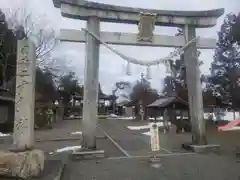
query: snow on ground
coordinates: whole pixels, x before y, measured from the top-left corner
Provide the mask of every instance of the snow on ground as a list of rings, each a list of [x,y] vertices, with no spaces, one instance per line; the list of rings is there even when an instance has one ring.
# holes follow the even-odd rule
[[[240,127],[238,126],[236,126],[231,128],[220,130],[223,131],[239,131],[240,129]]]
[[[224,112],[225,111],[221,112],[225,115],[221,116],[222,120],[230,121],[235,119],[234,118],[233,112],[228,112],[226,111]],[[112,117],[116,118],[120,120],[130,120],[136,118],[134,117],[123,117],[115,115],[110,115],[110,118],[107,119],[109,119],[114,118]],[[209,115],[212,114],[213,116],[213,120],[216,120],[216,116],[212,113],[204,113],[204,119],[208,119]],[[158,120],[163,120],[163,116],[161,116],[157,117],[156,120],[157,120],[160,121]],[[240,119],[239,114],[240,116],[240,113],[236,112],[235,115],[236,113],[236,118]],[[188,118],[187,116],[183,116],[183,119],[187,119]],[[149,120],[155,120],[155,119],[156,118],[149,118]],[[177,119],[179,119],[182,117],[178,116],[177,115]]]
[[[51,155],[57,153],[65,152],[68,151],[72,151],[81,149],[81,146],[66,146],[68,147],[61,148],[56,150],[49,153]]]
[[[128,126],[127,128],[131,130],[137,130],[148,129],[151,127],[149,125],[146,125],[142,126]]]
[[[151,134],[149,130],[148,132],[141,133],[148,136],[151,136]]]
[[[223,120],[228,120],[229,121],[234,120],[234,113],[232,112],[225,112],[225,115],[223,116]],[[235,114],[237,119],[238,117],[239,119],[239,113],[236,112]]]
[[[11,136],[11,134],[4,134],[0,132],[0,137],[4,137]]]
[[[224,115],[220,115],[221,119],[222,120],[230,121],[234,120],[234,113],[233,112],[223,111],[219,113],[221,113]],[[216,114],[212,113],[204,113],[204,119],[208,119],[208,116],[212,114],[213,118],[213,120],[216,120]],[[240,116],[239,112],[235,112],[236,118],[237,119],[239,119],[239,114]]]
[[[133,117],[119,117],[120,120],[133,120],[135,118]]]
[[[156,120],[163,120],[163,116],[159,116],[161,117],[157,117]],[[189,117],[183,116],[183,119],[187,119]],[[155,120],[155,118],[149,118],[149,120]],[[177,116],[177,119],[181,119],[181,117],[179,116]]]
[[[82,132],[80,131],[75,131],[77,132],[72,132],[71,135],[82,135]]]
[[[162,115],[161,117],[157,117],[156,120],[163,120],[163,119]],[[155,120],[155,118],[149,118],[149,120]]]
[[[118,115],[114,114],[110,114],[109,117],[118,117]]]
[[[115,117],[109,117],[106,119],[112,119],[125,120],[133,120],[135,118],[133,117],[127,117],[117,116]]]
[[[147,125],[139,126],[128,126],[127,128],[131,130],[139,130],[148,129],[155,123],[151,122],[153,123],[148,123]],[[163,122],[158,122],[156,123],[158,127],[163,127]],[[171,125],[170,121],[169,124],[170,125]]]

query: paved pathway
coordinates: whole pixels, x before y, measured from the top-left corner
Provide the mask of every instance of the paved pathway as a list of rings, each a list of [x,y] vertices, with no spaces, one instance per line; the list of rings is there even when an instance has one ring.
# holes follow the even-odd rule
[[[73,146],[80,146],[81,142],[81,134],[71,134],[77,132],[81,132],[81,121],[79,120],[67,120],[56,123],[53,129],[51,129],[39,130],[35,131],[35,139],[36,137],[35,147],[43,150],[44,152],[49,153],[54,152],[61,149]],[[102,132],[102,131],[98,129],[96,135],[97,133],[97,147],[100,149],[104,149],[107,157],[111,157],[122,156],[125,155],[119,151],[116,146],[114,146],[110,140],[106,138],[104,138],[105,136]],[[12,144],[10,140],[6,140],[8,141],[1,141],[0,144],[0,150],[6,150],[10,148]],[[64,152],[62,153],[58,153],[51,156],[57,156],[63,154],[63,157],[72,152]],[[11,137],[2,137],[2,139],[11,139]]]
[[[187,152],[182,149],[181,148],[181,143],[188,141],[189,140],[185,138],[181,141],[179,141],[179,137],[177,142],[171,135],[166,135],[162,133],[159,136],[160,145],[161,151],[156,153],[151,152],[150,137],[142,133],[145,132],[149,131],[149,129],[139,130],[132,130],[127,127],[130,126],[136,126],[147,125],[147,122],[136,122],[125,120],[103,120],[99,122],[99,126],[110,136],[125,150],[131,155],[133,156],[154,155],[152,154],[179,152]],[[191,140],[190,138],[189,141]]]
[[[90,179],[107,180],[153,180],[157,179],[172,180],[193,180],[210,180],[214,179],[223,180],[239,180],[240,172],[240,164],[236,162],[237,159],[232,156],[216,155],[212,154],[204,155],[188,154],[180,149],[181,143],[192,140],[188,134],[172,135],[170,134],[166,135],[160,134],[160,146],[164,149],[156,154],[161,155],[159,168],[153,167],[146,156],[154,154],[151,151],[149,141],[150,137],[142,134],[148,130],[131,130],[126,127],[129,126],[146,125],[146,122],[136,122],[124,120],[103,120],[99,120],[99,128],[96,135],[103,138],[104,134],[100,129],[107,133],[118,145],[127,152],[130,157],[126,157],[109,139],[99,138],[97,140],[97,145],[100,149],[104,149],[108,159],[97,160],[79,161],[73,162],[67,159],[70,152],[57,153],[49,156],[50,159],[63,159],[68,162],[64,175],[63,180],[86,180]],[[48,152],[52,152],[58,149],[70,146],[75,146],[80,145],[80,135],[72,135],[71,132],[81,131],[80,119],[59,122],[54,129],[46,130],[36,131],[35,135],[37,140],[36,147]],[[8,148],[10,144],[0,144],[0,149]],[[210,138],[211,141],[217,139]]]
[[[150,163],[148,158],[140,158],[118,159],[111,159],[97,160],[99,161],[92,160],[77,162],[71,162],[67,165],[66,170],[64,173],[63,180],[131,180],[239,180],[240,176],[240,164],[237,163],[230,159],[214,155],[179,155],[175,156],[161,157],[158,166],[154,166]]]

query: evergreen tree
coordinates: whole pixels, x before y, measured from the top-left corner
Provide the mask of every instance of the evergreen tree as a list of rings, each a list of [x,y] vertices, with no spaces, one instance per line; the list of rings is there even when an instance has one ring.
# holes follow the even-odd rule
[[[53,74],[48,70],[43,70],[38,67],[36,69],[36,78],[35,89],[36,93],[40,95],[46,100],[53,101],[57,99],[57,91],[56,86],[54,80]]]
[[[16,62],[17,44],[17,40],[12,30],[8,29],[8,27],[7,23],[4,18],[4,14],[0,11],[0,86],[5,89],[8,89],[13,90],[11,86],[14,86],[14,83],[10,83],[9,82],[12,81],[15,79],[16,69]],[[8,86],[8,82],[9,83],[10,87]],[[1,19],[2,17],[2,21]]]
[[[168,74],[164,79],[164,86],[163,92],[168,96],[174,95],[172,94],[179,92],[177,91],[183,88],[184,90],[186,87],[186,72],[183,57],[183,55],[181,55],[181,59],[176,60],[176,61],[171,60],[169,61],[170,67]]]
[[[164,81],[164,86],[163,93],[168,96],[175,95],[177,95],[181,97],[183,90],[185,95],[187,92],[187,85],[186,72],[186,68],[184,62],[184,56],[183,52],[180,56],[180,58],[176,60],[169,60],[169,64],[170,66],[168,74],[165,78]],[[182,29],[178,29],[176,35],[177,36],[183,36],[183,31]],[[200,55],[200,51],[197,52],[199,58]],[[202,65],[203,63],[204,62],[199,62],[199,65]],[[187,100],[185,98],[183,99]],[[184,94],[184,98],[185,96]]]
[[[63,76],[60,80],[60,82],[59,87],[63,88],[61,90],[61,95],[60,95],[63,99],[63,103],[66,107],[68,105],[71,100],[73,95],[79,90],[79,87],[78,80],[77,80],[74,72],[69,72],[69,73]]]
[[[231,32],[232,38],[232,42],[234,43],[238,43],[239,46],[240,44],[240,14],[239,12],[238,16],[234,16],[234,24],[232,26],[232,34]]]
[[[151,86],[151,84],[147,79],[142,76],[140,81],[137,81],[137,82],[134,86],[132,91],[129,96],[130,98],[131,103],[135,106],[135,111],[136,119],[141,119],[140,111],[140,107],[141,105],[145,113],[144,114],[144,119],[147,119],[147,116],[150,115],[148,110],[147,112],[147,110],[146,106],[154,102],[159,96],[157,90],[153,89]]]
[[[213,62],[211,65],[211,74],[208,78],[208,82],[207,87],[213,90],[215,96],[217,96],[221,98],[223,102],[227,104],[232,107],[233,105],[233,96],[235,100],[239,97],[236,96],[236,91],[238,88],[237,81],[240,74],[240,57],[239,48],[237,44],[232,41],[232,27],[235,23],[234,18],[235,20],[235,15],[229,13],[225,18],[220,30],[218,33],[218,40],[216,46],[215,53],[213,58]]]

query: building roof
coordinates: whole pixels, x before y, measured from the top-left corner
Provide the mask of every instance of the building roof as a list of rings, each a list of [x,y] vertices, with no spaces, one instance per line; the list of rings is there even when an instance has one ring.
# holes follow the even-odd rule
[[[121,104],[124,106],[129,107],[136,106],[140,104],[141,100],[143,100],[145,105],[148,105],[154,102],[155,102],[155,100],[160,98],[164,96],[162,95],[163,94],[159,95],[156,97],[147,96],[143,97],[141,96],[132,100],[127,101]]]
[[[163,97],[158,99],[151,104],[146,107],[154,107],[163,108],[173,103],[180,103],[180,104],[188,106],[188,103],[180,98],[175,96],[173,97]]]
[[[99,99],[106,100],[111,100],[117,98],[115,96],[111,95],[107,95],[103,93],[99,93]],[[72,97],[76,100],[83,100],[83,96],[82,96],[78,94],[76,95],[75,95]]]

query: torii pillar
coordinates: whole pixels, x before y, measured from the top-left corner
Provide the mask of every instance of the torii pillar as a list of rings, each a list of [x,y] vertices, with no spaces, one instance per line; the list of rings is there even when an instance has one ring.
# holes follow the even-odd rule
[[[190,117],[192,132],[192,144],[197,145],[206,145],[207,143],[206,136],[205,132],[206,132],[205,122],[203,112],[203,103],[202,90],[200,74],[200,70],[198,60],[196,42],[193,42],[185,49],[184,54],[184,61],[186,68],[187,90],[188,88],[188,98]],[[183,29],[184,29],[184,34],[186,42],[186,43],[191,40],[191,39],[196,38],[196,31],[195,27],[189,26],[191,25],[186,24]]]
[[[95,38],[88,34],[86,34],[85,58],[84,81],[84,87],[83,110],[83,122],[82,120],[83,126],[83,141],[82,145],[87,149],[94,150],[96,149],[96,128],[98,119],[97,114],[98,116],[98,102],[99,80],[99,43]],[[100,20],[96,17],[92,16],[94,17],[88,17],[87,24],[87,29],[88,29],[98,35],[99,35],[100,31]]]

